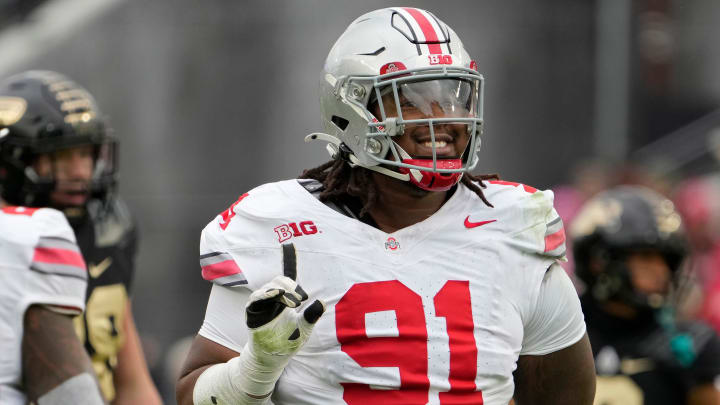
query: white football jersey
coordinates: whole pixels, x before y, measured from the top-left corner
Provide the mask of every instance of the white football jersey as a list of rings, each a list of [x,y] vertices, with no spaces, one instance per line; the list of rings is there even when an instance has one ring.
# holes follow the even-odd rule
[[[585,326],[576,293],[563,270],[547,271],[559,259],[564,258],[564,234],[562,223],[552,205],[552,193],[515,183],[492,181],[483,192],[495,208],[487,207],[476,194],[461,184],[449,200],[430,218],[390,234],[333,210],[314,197],[296,179],[263,185],[244,195],[203,230],[200,246],[202,277],[215,283],[201,335],[239,352],[247,338],[244,313],[246,294],[283,273],[281,244],[293,243],[297,252],[297,281],[311,298],[324,300],[327,308],[306,344],[291,360],[281,376],[272,397],[274,404],[471,404],[508,404],[514,389],[512,374],[520,354],[545,354],[570,346],[584,336]]]
[[[59,211],[47,208],[38,209],[19,207],[6,207],[0,210],[0,349],[0,403],[13,405],[27,403],[21,383],[22,370],[21,359],[21,346],[25,311],[30,305],[39,304],[48,306],[59,312],[78,314],[84,310],[87,279],[85,264],[75,240],[74,234],[64,215]]]

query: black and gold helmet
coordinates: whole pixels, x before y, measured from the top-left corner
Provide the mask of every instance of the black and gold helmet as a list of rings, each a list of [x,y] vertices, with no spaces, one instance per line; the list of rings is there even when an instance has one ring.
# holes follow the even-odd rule
[[[676,276],[687,253],[686,241],[681,218],[671,201],[650,189],[638,186],[620,186],[601,193],[586,202],[570,226],[570,237],[572,241],[576,275],[586,284],[586,291],[595,301],[619,300],[635,307],[658,307],[664,304],[662,297],[649,297],[636,291],[632,286],[631,277],[625,263],[625,259],[629,253],[640,251],[655,251],[661,254],[674,275],[673,280],[677,280]]]
[[[31,166],[38,155],[80,145],[94,145],[94,170],[88,192],[91,198],[106,199],[114,189],[116,182],[116,151],[114,139],[110,136],[106,121],[89,92],[62,74],[50,71],[28,71],[0,80],[0,197],[10,204],[28,206],[50,206],[49,196],[55,187],[55,179],[39,176]]]

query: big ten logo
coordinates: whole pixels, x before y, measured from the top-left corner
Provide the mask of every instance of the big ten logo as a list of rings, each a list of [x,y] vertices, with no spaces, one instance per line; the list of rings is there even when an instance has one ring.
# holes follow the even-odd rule
[[[440,64],[449,65],[453,63],[451,55],[450,55],[429,54],[431,55],[428,55],[430,65],[436,65]]]
[[[297,237],[305,235],[310,235],[318,233],[318,229],[316,225],[311,221],[304,221],[297,223],[290,223],[281,225],[274,228],[274,230],[278,237],[279,242],[283,242],[293,237]]]

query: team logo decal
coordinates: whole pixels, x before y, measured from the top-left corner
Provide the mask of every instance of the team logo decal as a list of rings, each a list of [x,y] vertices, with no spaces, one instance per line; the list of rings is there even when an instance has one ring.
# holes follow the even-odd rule
[[[401,71],[407,70],[406,66],[401,62],[391,62],[382,66],[380,70],[380,74],[383,75],[387,73],[391,73]]]
[[[26,111],[27,103],[24,99],[16,97],[0,97],[0,125],[9,126],[14,124],[20,120]]]
[[[385,246],[386,250],[390,250],[394,251],[398,249],[400,246],[399,242],[393,237],[388,237],[387,241],[385,242]]]
[[[274,230],[278,237],[278,241],[281,243],[290,239],[293,237],[297,237],[305,235],[310,235],[318,233],[319,231],[317,227],[313,221],[304,221],[297,223],[293,222],[275,227]]]

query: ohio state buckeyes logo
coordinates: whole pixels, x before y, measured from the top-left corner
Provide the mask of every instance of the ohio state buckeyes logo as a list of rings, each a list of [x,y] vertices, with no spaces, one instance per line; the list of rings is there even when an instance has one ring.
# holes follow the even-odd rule
[[[385,243],[385,248],[393,251],[398,249],[399,247],[400,246],[398,241],[393,237],[388,237],[387,241]]]
[[[281,225],[274,228],[274,230],[278,237],[278,241],[282,243],[283,242],[293,237],[297,237],[305,235],[310,235],[315,234],[319,232],[317,226],[311,221],[304,221],[297,223],[296,222]]]
[[[382,75],[395,72],[407,70],[406,66],[401,62],[391,62],[382,66],[380,70],[380,74]]]

